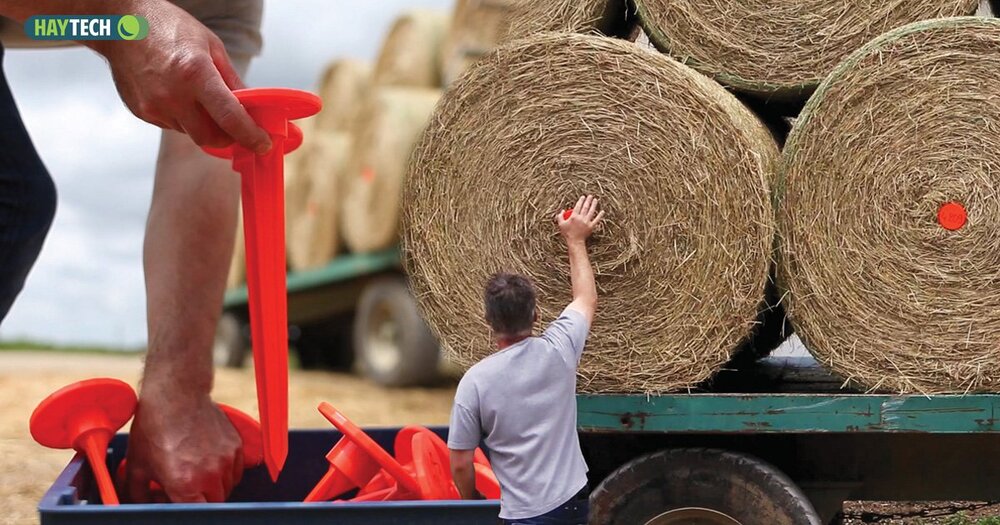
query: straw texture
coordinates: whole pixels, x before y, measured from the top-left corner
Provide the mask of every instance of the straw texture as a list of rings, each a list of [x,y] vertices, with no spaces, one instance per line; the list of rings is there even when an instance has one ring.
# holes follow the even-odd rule
[[[363,104],[358,124],[353,133],[354,141],[352,157],[344,182],[344,200],[341,218],[344,241],[351,251],[363,253],[379,250],[397,244],[400,200],[407,163],[414,146],[440,96],[440,91],[424,89],[382,88],[372,91]]]
[[[535,35],[544,32],[587,33],[598,33],[610,36],[617,36],[622,32],[628,12],[624,0],[512,0],[509,28],[502,41],[507,41]]]
[[[426,10],[415,10],[403,14],[396,19],[385,38],[373,71],[373,83],[384,86],[417,87],[432,88],[441,86],[441,71],[439,59],[444,36],[450,21],[446,13]]]
[[[742,91],[788,99],[805,98],[837,63],[868,41],[886,31],[916,21],[933,18],[973,14],[980,0],[902,0],[890,1],[854,0],[753,0],[635,0],[638,18],[653,42],[658,48],[723,83]]]
[[[300,210],[296,211],[288,225],[288,264],[294,270],[304,270],[323,266],[335,257],[339,250],[338,210],[341,199],[341,183],[349,155],[351,141],[349,134],[314,130],[317,135],[313,138],[300,166],[303,197]]]
[[[405,190],[403,239],[406,267],[423,314],[451,358],[466,368],[493,351],[483,316],[482,292],[485,281],[493,271],[510,270],[531,276],[538,286],[540,323],[550,323],[571,300],[567,255],[552,217],[585,193],[596,194],[607,212],[605,227],[592,238],[590,248],[600,292],[599,310],[579,371],[581,392],[658,392],[685,389],[709,377],[750,332],[762,297],[772,251],[774,224],[767,188],[778,158],[777,147],[760,122],[730,94],[709,79],[664,56],[623,41],[592,36],[550,33],[510,43],[482,59],[447,92],[414,153]]]
[[[444,85],[449,85],[474,62],[492,49],[508,30],[512,3],[516,0],[456,0],[450,26],[442,50],[442,72]]]
[[[316,116],[316,127],[321,130],[334,131],[348,131],[354,126],[361,100],[364,94],[369,88],[371,81],[371,66],[366,62],[348,59],[338,59],[329,64],[320,78],[318,93],[323,101],[323,108]]]
[[[778,209],[781,228],[781,284],[788,289],[790,315],[798,333],[816,357],[849,380],[872,390],[925,393],[997,391],[1000,381],[1000,139],[1000,22],[988,19],[958,18],[912,24],[884,35],[852,55],[824,81],[801,114],[786,144],[784,173]],[[949,232],[938,223],[939,208],[948,201],[962,202],[968,213],[967,225]]]

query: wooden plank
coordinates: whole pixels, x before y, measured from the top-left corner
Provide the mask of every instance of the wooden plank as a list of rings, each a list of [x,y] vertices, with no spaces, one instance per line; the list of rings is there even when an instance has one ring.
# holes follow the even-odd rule
[[[578,395],[578,426],[585,431],[614,432],[725,433],[790,433],[869,432],[979,433],[1000,431],[996,416],[1000,411],[1000,395],[899,396],[895,395],[790,394],[684,394],[659,396],[625,395]]]

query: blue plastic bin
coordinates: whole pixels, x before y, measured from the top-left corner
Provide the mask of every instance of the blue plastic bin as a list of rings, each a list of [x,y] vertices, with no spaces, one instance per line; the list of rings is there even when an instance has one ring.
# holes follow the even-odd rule
[[[74,457],[42,498],[39,509],[41,525],[181,524],[186,525],[217,524],[250,525],[317,524],[329,525],[380,524],[416,525],[475,524],[496,525],[499,506],[498,501],[439,501],[340,503],[333,502],[305,504],[301,501],[329,467],[325,455],[342,434],[334,430],[300,430],[289,433],[289,457],[277,483],[272,483],[263,466],[246,471],[241,482],[234,490],[229,502],[218,504],[154,504],[107,506],[86,503],[96,499],[96,487],[91,470],[81,455]],[[107,460],[112,473],[124,457],[128,435],[120,433],[111,443]],[[392,452],[394,438],[399,428],[365,429],[372,438],[388,451]],[[447,428],[431,428],[445,438]]]

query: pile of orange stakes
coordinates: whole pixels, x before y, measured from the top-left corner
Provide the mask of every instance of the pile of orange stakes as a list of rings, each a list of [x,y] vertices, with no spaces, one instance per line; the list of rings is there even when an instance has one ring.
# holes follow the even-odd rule
[[[98,378],[73,383],[51,394],[38,405],[32,414],[29,427],[32,436],[42,446],[59,449],[74,449],[86,457],[94,475],[102,503],[106,505],[117,505],[119,501],[115,486],[105,461],[108,445],[115,432],[125,425],[134,416],[138,398],[131,386],[117,379]],[[244,466],[248,468],[261,464],[264,458],[261,427],[253,418],[234,408],[218,403],[242,439]],[[157,483],[151,482],[150,490],[154,501],[167,502],[166,496]],[[118,481],[124,481],[125,463],[123,459],[117,471]]]
[[[327,403],[320,403],[319,410],[343,435],[326,456],[329,466],[328,471],[308,495],[304,502],[329,501],[353,492],[353,497],[339,501],[369,502],[380,501],[462,499],[451,479],[448,450],[444,441],[429,429],[418,426],[404,427],[397,435],[394,443],[395,457],[389,454],[362,430]],[[117,379],[99,378],[77,382],[55,392],[42,401],[34,411],[30,420],[30,432],[37,442],[50,448],[73,449],[85,456],[94,475],[102,503],[115,506],[120,502],[105,459],[111,437],[133,417],[138,399],[132,387]],[[263,432],[256,420],[234,408],[219,404],[242,439],[245,468],[256,467],[264,462]],[[477,448],[474,458],[475,484],[477,491],[490,500],[500,498],[500,487],[484,453]],[[150,490],[153,502],[168,503],[167,496],[157,482],[151,482]],[[123,459],[116,472],[119,483],[124,480],[126,463]]]

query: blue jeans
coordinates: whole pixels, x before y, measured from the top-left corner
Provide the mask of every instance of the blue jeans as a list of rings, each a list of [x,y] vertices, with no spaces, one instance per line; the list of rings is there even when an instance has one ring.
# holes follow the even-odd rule
[[[37,258],[54,216],[56,203],[56,194],[54,184],[36,151],[26,130],[4,75],[0,71],[0,322],[5,317],[16,297],[23,287],[27,275]],[[0,62],[4,51],[0,46]],[[88,140],[85,136],[79,140]]]
[[[587,497],[587,491],[585,488],[582,492],[565,503],[549,512],[539,516],[529,518],[510,520],[503,520],[503,525],[585,525],[588,523],[589,507],[589,501]]]

